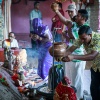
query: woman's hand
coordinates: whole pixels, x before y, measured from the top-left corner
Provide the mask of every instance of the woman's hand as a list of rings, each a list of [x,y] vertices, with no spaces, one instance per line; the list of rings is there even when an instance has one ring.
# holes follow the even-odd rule
[[[39,36],[35,34],[32,34],[31,38],[35,41],[39,39]]]

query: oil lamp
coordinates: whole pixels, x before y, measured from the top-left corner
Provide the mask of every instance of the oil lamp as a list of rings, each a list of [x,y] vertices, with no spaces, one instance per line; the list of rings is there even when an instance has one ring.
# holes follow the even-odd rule
[[[34,98],[35,96],[35,87],[36,83],[33,81],[31,82],[30,83],[28,88],[29,90],[29,98]]]

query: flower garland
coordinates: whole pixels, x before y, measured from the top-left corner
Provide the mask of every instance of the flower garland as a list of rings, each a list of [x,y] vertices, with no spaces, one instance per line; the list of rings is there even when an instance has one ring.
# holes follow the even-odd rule
[[[8,84],[5,78],[0,74],[0,82],[4,85],[8,86]]]
[[[80,0],[56,0],[57,2],[61,2],[61,3],[66,1],[70,1],[70,3],[75,2],[80,2]],[[83,1],[85,0],[81,0]]]
[[[67,1],[65,0],[56,0],[58,2],[62,2],[60,3]],[[68,0],[72,3],[74,1],[72,0]]]

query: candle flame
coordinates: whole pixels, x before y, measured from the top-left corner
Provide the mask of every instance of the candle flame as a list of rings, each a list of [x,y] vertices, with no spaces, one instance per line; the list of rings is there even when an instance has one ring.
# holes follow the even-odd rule
[[[28,82],[33,86],[35,86],[37,84],[33,81]]]
[[[35,86],[35,82],[33,80],[32,85]]]

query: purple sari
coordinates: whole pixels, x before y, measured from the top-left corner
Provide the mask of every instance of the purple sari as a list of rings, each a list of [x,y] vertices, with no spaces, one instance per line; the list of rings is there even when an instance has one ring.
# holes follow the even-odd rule
[[[52,43],[48,38],[48,41],[43,42],[45,41],[37,41],[38,47],[38,74],[41,78],[45,79],[48,75],[50,67],[51,68],[53,61],[53,59],[51,55],[50,55],[48,50],[49,48],[52,44]],[[45,33],[48,34],[48,35],[50,38],[51,40],[52,36],[52,35],[50,31],[48,31],[48,33],[45,32],[50,29],[48,29],[48,26],[47,25],[43,25],[41,19],[36,18],[33,20],[33,24],[34,34],[36,34],[45,39]]]

